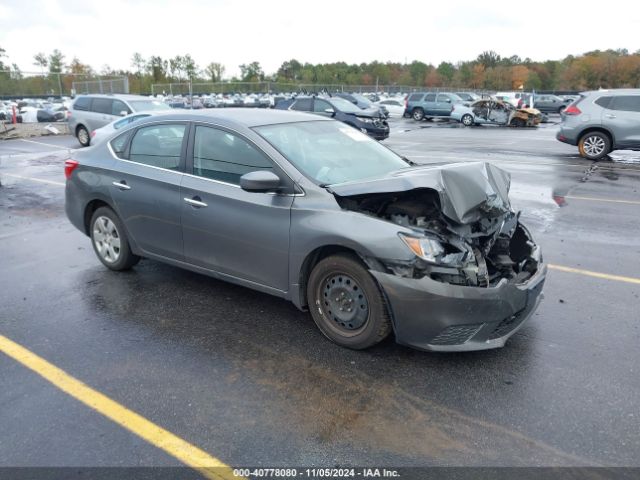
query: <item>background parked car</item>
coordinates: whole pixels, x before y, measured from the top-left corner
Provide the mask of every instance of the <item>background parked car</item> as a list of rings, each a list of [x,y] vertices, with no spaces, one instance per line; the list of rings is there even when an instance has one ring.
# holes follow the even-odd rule
[[[167,110],[154,110],[150,111],[133,113],[122,118],[120,118],[100,128],[96,129],[91,132],[91,144],[97,144],[110,137],[114,132],[139,120],[154,115],[165,114]]]
[[[451,113],[451,118],[460,122],[466,126],[483,124],[506,125],[519,127],[534,126],[539,124],[541,120],[541,114],[538,110],[529,108],[516,108],[509,103],[498,100],[487,99],[483,99],[475,102],[468,106],[459,104],[454,106],[454,110]]]
[[[569,102],[555,95],[542,94],[542,95],[535,94],[533,97],[533,107],[544,113],[561,113],[567,106]],[[528,99],[527,102],[531,105],[530,101]]]
[[[389,137],[389,125],[385,118],[380,114],[379,110],[374,109],[368,110],[363,110],[347,100],[339,97],[326,97],[322,98],[318,97],[298,96],[289,106],[287,101],[279,103],[276,107],[278,109],[285,109],[296,111],[310,112],[327,117],[331,117],[355,128],[375,139],[383,140]]]
[[[388,116],[393,117],[403,117],[405,111],[405,107],[404,102],[400,99],[383,99],[373,104],[385,108],[388,113]]]
[[[388,111],[384,106],[380,106],[375,104],[369,99],[363,95],[356,93],[351,93],[338,92],[330,95],[333,97],[339,97],[347,100],[356,105],[360,108],[364,110],[368,110],[378,108],[383,116],[387,117],[389,116]]]
[[[560,128],[556,135],[557,140],[573,145],[577,145],[581,156],[595,161],[602,158],[612,151],[620,149],[640,150],[640,89],[620,89],[618,90],[603,90],[586,92],[581,94],[580,98],[570,105],[564,110]]]
[[[97,94],[78,96],[71,107],[69,119],[69,130],[75,135],[82,146],[89,146],[91,139],[91,131],[104,126],[120,117],[127,115],[133,112],[152,110],[170,110],[169,106],[163,102],[148,97],[132,95],[102,95]]]
[[[410,94],[407,100],[406,112],[416,121],[420,121],[425,118],[430,119],[436,117],[449,117],[454,105],[463,103],[463,100],[455,94],[444,92],[423,92],[419,93],[414,93]]]
[[[461,98],[466,104],[470,104],[477,100],[481,99],[482,98],[478,95],[474,93],[470,92],[455,92],[455,94]]]

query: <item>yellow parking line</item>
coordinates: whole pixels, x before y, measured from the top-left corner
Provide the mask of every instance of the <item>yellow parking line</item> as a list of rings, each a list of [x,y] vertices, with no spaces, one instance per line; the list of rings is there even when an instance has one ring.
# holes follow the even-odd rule
[[[160,449],[187,465],[197,470],[209,479],[223,480],[242,478],[233,475],[231,467],[191,444],[88,386],[42,358],[4,336],[0,335],[0,351],[27,367],[64,392]]]
[[[549,269],[578,274],[609,280],[635,284],[640,284],[640,278],[629,277],[609,274],[574,268],[558,265],[552,264],[548,264]]]
[[[32,181],[59,186],[65,186],[65,183],[61,182],[59,182],[43,179],[33,177],[29,177],[18,175],[6,173],[4,173],[1,175],[8,177],[19,179]]]
[[[617,199],[611,199],[591,197],[573,196],[566,196],[563,198],[569,199],[589,201],[598,201],[603,202],[620,203],[625,204],[640,205],[640,201],[627,200]]]

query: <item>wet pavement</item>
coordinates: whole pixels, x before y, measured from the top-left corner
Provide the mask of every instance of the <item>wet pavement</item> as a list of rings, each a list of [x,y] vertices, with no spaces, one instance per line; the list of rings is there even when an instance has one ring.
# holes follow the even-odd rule
[[[433,465],[550,466],[585,465],[640,466],[640,373],[640,284],[551,270],[545,288],[545,299],[531,321],[500,350],[459,354],[425,353],[398,346],[391,340],[362,353],[343,349],[325,340],[308,315],[280,299],[147,260],[126,274],[107,271],[94,256],[89,240],[71,226],[64,215],[63,161],[78,144],[70,136],[0,142],[0,334],[14,340],[106,395],[233,466],[254,465],[328,466],[341,465],[429,466]],[[553,123],[537,129],[459,128],[434,123],[393,120],[388,146],[419,163],[488,160],[512,173],[512,200],[543,249],[547,263],[630,278],[640,278],[640,153],[616,152],[609,161],[591,162],[578,157],[576,148],[557,142]],[[69,465],[177,465],[178,461],[83,406],[8,357],[0,355],[0,466]]]

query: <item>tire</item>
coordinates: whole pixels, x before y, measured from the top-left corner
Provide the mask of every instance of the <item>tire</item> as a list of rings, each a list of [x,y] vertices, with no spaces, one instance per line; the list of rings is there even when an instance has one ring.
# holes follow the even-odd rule
[[[115,271],[119,271],[128,270],[139,262],[140,257],[132,253],[130,247],[124,226],[119,218],[114,211],[107,207],[100,207],[93,213],[90,223],[90,234],[93,247],[96,254],[101,262],[108,268]]]
[[[522,119],[520,118],[516,118],[512,120],[511,125],[511,126],[515,127],[520,128],[526,127],[526,122]]]
[[[312,270],[307,283],[307,298],[312,318],[322,333],[329,339],[340,346],[357,350],[369,348],[385,339],[391,333],[391,323],[389,311],[384,297],[374,278],[354,255],[346,254],[336,254],[321,260]]]
[[[87,129],[82,125],[81,125],[76,128],[76,136],[80,144],[84,147],[86,147],[90,145],[90,135]]]
[[[468,114],[464,114],[461,119],[461,123],[466,126],[471,126],[474,124],[474,120],[472,115]]]
[[[590,160],[599,160],[606,156],[611,150],[611,140],[607,134],[597,131],[587,133],[581,137],[578,143],[579,152],[581,156]]]
[[[424,119],[424,110],[421,108],[415,108],[412,113],[411,115],[414,121],[420,121]]]
[[[561,113],[566,109],[566,105],[562,105],[564,106],[560,106],[557,113],[559,114],[563,114]]]

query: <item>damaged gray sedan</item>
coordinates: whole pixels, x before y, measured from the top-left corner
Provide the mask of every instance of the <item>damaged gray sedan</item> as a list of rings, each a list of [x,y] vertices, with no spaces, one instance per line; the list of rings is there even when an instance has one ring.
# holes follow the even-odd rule
[[[142,120],[99,145],[79,152],[66,162],[66,213],[73,224],[90,238],[99,260],[112,271],[130,269],[144,256],[288,299],[301,309],[308,309],[322,333],[339,345],[360,350],[376,344],[393,332],[397,342],[420,349],[443,351],[478,350],[499,347],[525,322],[538,305],[546,271],[539,248],[508,202],[509,174],[484,162],[417,167],[359,131],[334,120],[294,111],[235,110],[173,113]]]

